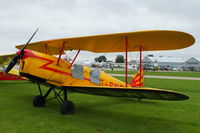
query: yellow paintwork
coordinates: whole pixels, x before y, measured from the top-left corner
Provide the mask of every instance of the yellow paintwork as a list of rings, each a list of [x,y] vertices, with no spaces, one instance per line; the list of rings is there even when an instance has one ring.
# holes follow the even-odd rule
[[[101,71],[100,74],[101,83],[100,84],[96,84],[90,81],[90,68],[86,66],[84,66],[84,80],[73,78],[71,74],[72,73],[72,69],[67,67],[71,66],[70,65],[70,62],[61,59],[59,63],[59,65],[57,65],[57,62],[58,58],[45,54],[43,54],[38,52],[34,52],[32,51],[34,56],[23,59],[21,59],[20,64],[20,72],[21,72],[35,76],[39,77],[46,80],[47,83],[52,84],[59,87],[66,86],[99,86],[114,87],[112,86],[121,87],[119,86],[124,87],[126,86],[125,83],[117,79],[116,79]],[[130,87],[129,84],[128,87]]]
[[[20,75],[18,70],[14,69],[12,69],[8,72],[9,74],[18,75],[19,76]],[[0,70],[0,72],[5,72],[2,70]]]
[[[84,50],[99,53],[122,52],[126,51],[126,45],[127,47],[127,52],[134,51],[139,51],[142,46],[142,51],[170,50],[177,49],[185,48],[192,45],[195,41],[194,37],[187,33],[178,31],[158,30],[153,30],[151,31],[144,31],[121,33],[101,35],[89,36],[81,37],[67,38],[52,40],[43,41],[27,44],[23,57],[20,60],[20,74],[29,78],[32,78],[37,81],[41,81],[47,84],[53,85],[57,87],[68,88],[72,91],[83,93],[98,95],[116,96],[120,96],[140,98],[154,99],[171,100],[184,100],[190,98],[182,94],[166,90],[157,89],[153,88],[139,87],[132,87],[117,79],[101,71],[100,74],[100,84],[93,83],[90,79],[90,71],[91,73],[90,67],[84,66],[84,79],[80,79],[72,77],[72,69],[68,67],[70,66],[70,62],[61,59],[57,64],[59,59],[51,55],[56,55],[65,53],[60,50]],[[19,45],[15,48],[21,49],[24,45]]]
[[[11,74],[15,75],[19,75],[19,71],[15,69],[12,69],[8,72]]]
[[[36,51],[52,55],[56,55],[60,53],[60,49],[62,48],[63,44],[64,42],[65,44],[64,50],[84,50],[99,53],[121,52],[125,52],[126,36],[128,40],[128,51],[139,51],[139,47],[142,46],[144,52],[145,51],[170,50],[185,48],[194,44],[195,40],[193,36],[187,33],[178,31],[162,30],[151,30],[149,31],[140,31],[134,32],[118,33],[112,34],[98,35],[81,37],[67,38],[51,40],[43,41],[32,43],[29,44],[26,48],[26,49],[30,49]],[[23,45],[19,45],[15,47],[20,49],[24,46]]]
[[[83,80],[82,80],[75,78],[73,78],[70,74],[72,73],[72,69],[67,67],[71,66],[70,65],[70,62],[61,59],[59,65],[57,65],[57,62],[58,58],[45,54],[44,54],[37,52],[32,51],[33,53],[36,57],[29,57],[25,59],[21,59],[20,62],[20,72],[21,72],[35,76],[39,77],[46,80],[47,83],[60,87],[67,86],[72,86],[91,87],[111,88],[114,88],[119,89],[120,87],[128,89],[135,89],[129,85],[125,88],[126,84],[125,83],[109,75],[102,71],[100,71],[100,77],[101,81],[100,85],[93,83],[86,79],[90,79],[90,68],[86,66],[82,66],[84,67],[84,78],[87,78]],[[158,89],[146,87],[140,87],[140,89],[151,90],[160,90],[162,89]],[[43,66],[51,61],[55,63],[46,66],[46,68],[41,68],[39,67]],[[54,71],[48,70],[48,68],[56,69]],[[60,72],[67,73],[70,75],[63,74]],[[44,61],[44,59],[50,60],[48,61]],[[41,59],[37,57],[42,57],[42,59]],[[23,61],[25,65],[23,67]],[[136,90],[139,87],[135,87]]]
[[[91,71],[89,67],[85,66],[84,67],[84,79],[78,79],[73,77],[72,74],[72,69],[68,67],[70,66],[70,62],[61,59],[59,63],[59,65],[57,65],[58,58],[54,57],[50,55],[32,51],[30,50],[24,50],[24,54],[22,59],[20,61],[20,75],[24,76],[31,79],[32,78],[33,80],[43,82],[44,84],[52,86],[53,85],[58,88],[63,88],[61,89],[67,88],[72,92],[76,92],[90,94],[108,96],[124,97],[145,98],[150,99],[173,100],[183,100],[188,99],[188,97],[182,94],[171,91],[152,88],[140,87],[132,87],[129,85],[127,85],[127,88],[125,83],[101,71],[100,74],[100,84],[98,84],[91,82],[90,77],[90,73]]]
[[[8,54],[6,55],[0,55],[0,67],[1,65],[4,69],[6,65],[9,64],[12,59],[15,55],[16,54]]]
[[[0,66],[3,68],[7,67],[5,66],[9,64],[12,59],[15,55],[16,54],[8,54],[6,55],[0,55]],[[9,72],[9,74],[18,75],[19,77],[19,71],[18,70],[13,68],[13,70],[12,68]]]

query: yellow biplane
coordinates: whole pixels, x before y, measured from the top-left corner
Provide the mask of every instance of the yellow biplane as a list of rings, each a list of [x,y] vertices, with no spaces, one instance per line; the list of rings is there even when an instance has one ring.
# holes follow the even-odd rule
[[[33,99],[33,105],[36,107],[44,107],[48,96],[52,90],[55,94],[54,98],[56,98],[61,102],[61,106],[60,110],[62,114],[72,114],[75,108],[73,102],[69,101],[67,96],[68,92],[76,92],[90,94],[107,96],[124,97],[143,99],[175,100],[185,100],[189,98],[188,96],[173,91],[157,89],[153,88],[143,87],[143,72],[141,63],[142,55],[142,51],[148,51],[169,50],[185,48],[192,45],[195,41],[194,37],[191,35],[183,32],[177,31],[160,30],[144,31],[121,33],[110,34],[90,36],[59,39],[35,42],[36,43],[29,43],[38,30],[35,31],[35,32],[26,44],[16,46],[16,48],[20,49],[13,58],[13,59],[4,72],[8,73],[20,59],[20,66],[19,73],[23,76],[38,84],[39,91],[39,95]],[[81,50],[89,51],[97,53],[125,52],[126,56],[126,72],[125,76],[126,82],[123,82],[97,69],[91,69],[86,66],[73,64]],[[135,51],[140,51],[140,70],[134,77],[130,85],[128,83],[128,74],[127,76],[128,68],[128,52],[132,52]],[[70,61],[61,59],[61,55],[67,50],[78,50],[77,54],[71,62]],[[41,90],[40,85],[42,84],[50,87],[44,95]],[[57,57],[52,55],[60,55]],[[63,94],[63,97],[60,95]]]

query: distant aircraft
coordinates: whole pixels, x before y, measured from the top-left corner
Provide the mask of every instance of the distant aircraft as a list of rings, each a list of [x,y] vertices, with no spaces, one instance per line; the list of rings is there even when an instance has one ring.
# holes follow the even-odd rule
[[[8,65],[12,59],[15,55],[16,54],[9,54],[5,55],[0,55],[0,67],[2,68],[6,68],[6,65]]]
[[[0,80],[22,80],[26,79],[24,78],[23,77],[19,75],[19,71],[13,68],[9,73],[5,74],[4,71],[4,70],[9,63],[15,55],[16,54],[9,54],[5,55],[1,55],[0,58]]]
[[[90,67],[91,67],[93,63],[89,60],[85,60],[83,61],[78,61],[73,64],[75,64],[84,65]]]
[[[74,104],[68,98],[68,92],[76,92],[97,95],[121,97],[129,97],[141,99],[175,100],[185,100],[189,98],[188,96],[177,92],[146,87],[142,87],[143,83],[143,71],[141,63],[142,55],[142,51],[148,51],[169,50],[185,48],[192,45],[195,41],[194,37],[190,34],[178,31],[159,30],[145,31],[131,32],[99,35],[80,37],[57,39],[53,40],[41,41],[33,43],[29,43],[37,31],[36,31],[25,45],[19,45],[15,47],[20,49],[13,58],[9,65],[8,65],[4,73],[7,73],[14,67],[18,60],[20,61],[20,66],[19,73],[23,76],[38,84],[39,95],[34,98],[33,103],[34,106],[39,107],[45,106],[48,95],[53,91],[55,96],[61,103],[60,110],[62,114],[72,114],[75,109]],[[81,50],[89,51],[97,53],[125,52],[126,66],[125,83],[97,69],[93,70],[86,66],[80,65],[73,65],[77,57]],[[128,84],[128,52],[132,52],[135,51],[140,51],[140,67],[139,71],[133,79],[131,84]],[[67,50],[78,50],[77,54],[71,62],[61,59],[61,55]],[[44,95],[41,90],[40,84],[50,87]],[[58,58],[52,55],[59,55]],[[63,97],[60,95],[63,94]]]

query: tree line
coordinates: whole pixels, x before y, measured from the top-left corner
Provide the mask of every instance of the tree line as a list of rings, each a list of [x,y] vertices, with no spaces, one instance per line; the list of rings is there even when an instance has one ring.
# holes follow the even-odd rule
[[[104,62],[108,61],[107,60],[106,56],[102,55],[102,56],[97,57],[93,60],[95,60],[95,62],[100,62],[98,63]],[[117,55],[116,60],[115,58],[115,63],[124,63],[125,61],[123,60],[125,60],[123,55]]]

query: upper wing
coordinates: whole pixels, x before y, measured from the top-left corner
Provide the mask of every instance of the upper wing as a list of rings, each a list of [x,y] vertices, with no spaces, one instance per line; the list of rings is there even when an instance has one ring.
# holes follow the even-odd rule
[[[153,30],[151,31],[146,31],[130,32],[122,33],[110,34],[98,35],[81,37],[67,38],[51,40],[43,41],[32,43],[31,43],[25,48],[29,49],[43,53],[51,54],[51,55],[55,54],[55,55],[60,53],[60,47],[61,49],[64,42],[65,44],[64,50],[84,50],[98,53],[117,52],[124,52],[125,50],[126,36],[128,40],[128,51],[139,51],[139,47],[142,46],[144,52],[145,51],[166,50],[179,49],[187,47],[193,44],[195,41],[194,37],[190,34],[178,31],[160,30]],[[15,47],[20,49],[24,46],[23,45],[19,45]]]
[[[4,67],[5,65],[9,64],[12,59],[15,55],[16,54],[8,54],[6,55],[0,55],[0,65]]]
[[[66,88],[71,90],[72,91],[89,94],[100,95],[106,96],[123,97],[129,97],[143,99],[151,99],[168,100],[184,100],[189,99],[189,97],[183,94],[178,93],[173,91],[165,90],[150,88],[121,88],[107,87],[109,88],[103,87],[92,87],[72,86],[68,86],[70,87],[66,87]]]

